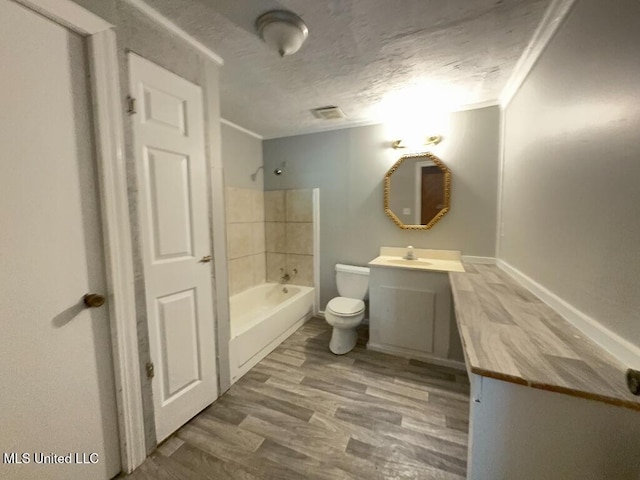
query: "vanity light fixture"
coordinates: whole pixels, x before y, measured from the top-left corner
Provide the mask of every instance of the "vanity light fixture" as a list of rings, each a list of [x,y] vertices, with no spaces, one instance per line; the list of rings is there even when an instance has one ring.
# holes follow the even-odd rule
[[[431,145],[429,144],[437,145],[443,140],[442,136],[438,135],[428,136],[422,144],[422,146]],[[402,149],[410,147],[404,140],[400,139],[392,142],[392,148],[397,149]]]
[[[273,10],[265,13],[258,17],[254,25],[260,36],[266,44],[277,51],[282,57],[296,53],[301,47],[308,35],[308,29],[306,25],[300,17],[294,13],[286,10]]]

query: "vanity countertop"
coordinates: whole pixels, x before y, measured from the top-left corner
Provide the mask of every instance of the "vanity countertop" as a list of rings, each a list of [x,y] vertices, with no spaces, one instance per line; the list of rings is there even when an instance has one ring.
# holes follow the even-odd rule
[[[466,273],[449,273],[454,301],[457,320],[468,368],[476,374],[518,384],[595,400],[640,411],[640,398],[630,393],[626,385],[626,367],[572,325],[506,273],[494,265],[465,264]]]
[[[421,270],[445,272],[465,272],[461,259],[460,251],[424,249],[413,249],[416,258],[412,260],[403,259],[407,252],[407,248],[385,247],[381,247],[379,256],[369,262],[369,266],[407,269],[412,270]]]

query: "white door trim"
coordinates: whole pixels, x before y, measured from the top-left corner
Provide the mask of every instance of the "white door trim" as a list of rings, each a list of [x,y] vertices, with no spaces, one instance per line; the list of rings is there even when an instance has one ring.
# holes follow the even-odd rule
[[[116,37],[113,26],[101,18],[70,0],[16,0],[21,4],[87,38],[90,46],[91,85],[96,133],[97,165],[99,181],[111,330],[122,464],[122,470],[128,474],[145,460],[146,455],[136,318],[133,265],[123,134],[123,105],[120,87]]]

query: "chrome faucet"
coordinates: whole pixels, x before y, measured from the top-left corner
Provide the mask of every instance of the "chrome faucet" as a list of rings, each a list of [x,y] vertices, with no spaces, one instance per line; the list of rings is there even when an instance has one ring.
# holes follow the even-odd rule
[[[280,268],[281,275],[280,279],[280,283],[283,284],[287,283],[290,279],[291,278],[289,274],[285,272],[283,268]]]

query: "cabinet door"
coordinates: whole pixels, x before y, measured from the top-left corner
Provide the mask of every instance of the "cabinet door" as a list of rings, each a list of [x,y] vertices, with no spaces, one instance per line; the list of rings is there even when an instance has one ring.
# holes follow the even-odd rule
[[[370,276],[370,347],[388,352],[428,359],[433,357],[447,359],[449,350],[449,335],[451,327],[451,292],[447,273],[404,270],[392,268],[372,268]]]
[[[420,289],[381,285],[377,292],[379,298],[381,313],[383,320],[379,326],[379,333],[384,344],[431,354],[434,350],[435,316],[435,307],[436,295],[434,291],[426,289]]]

